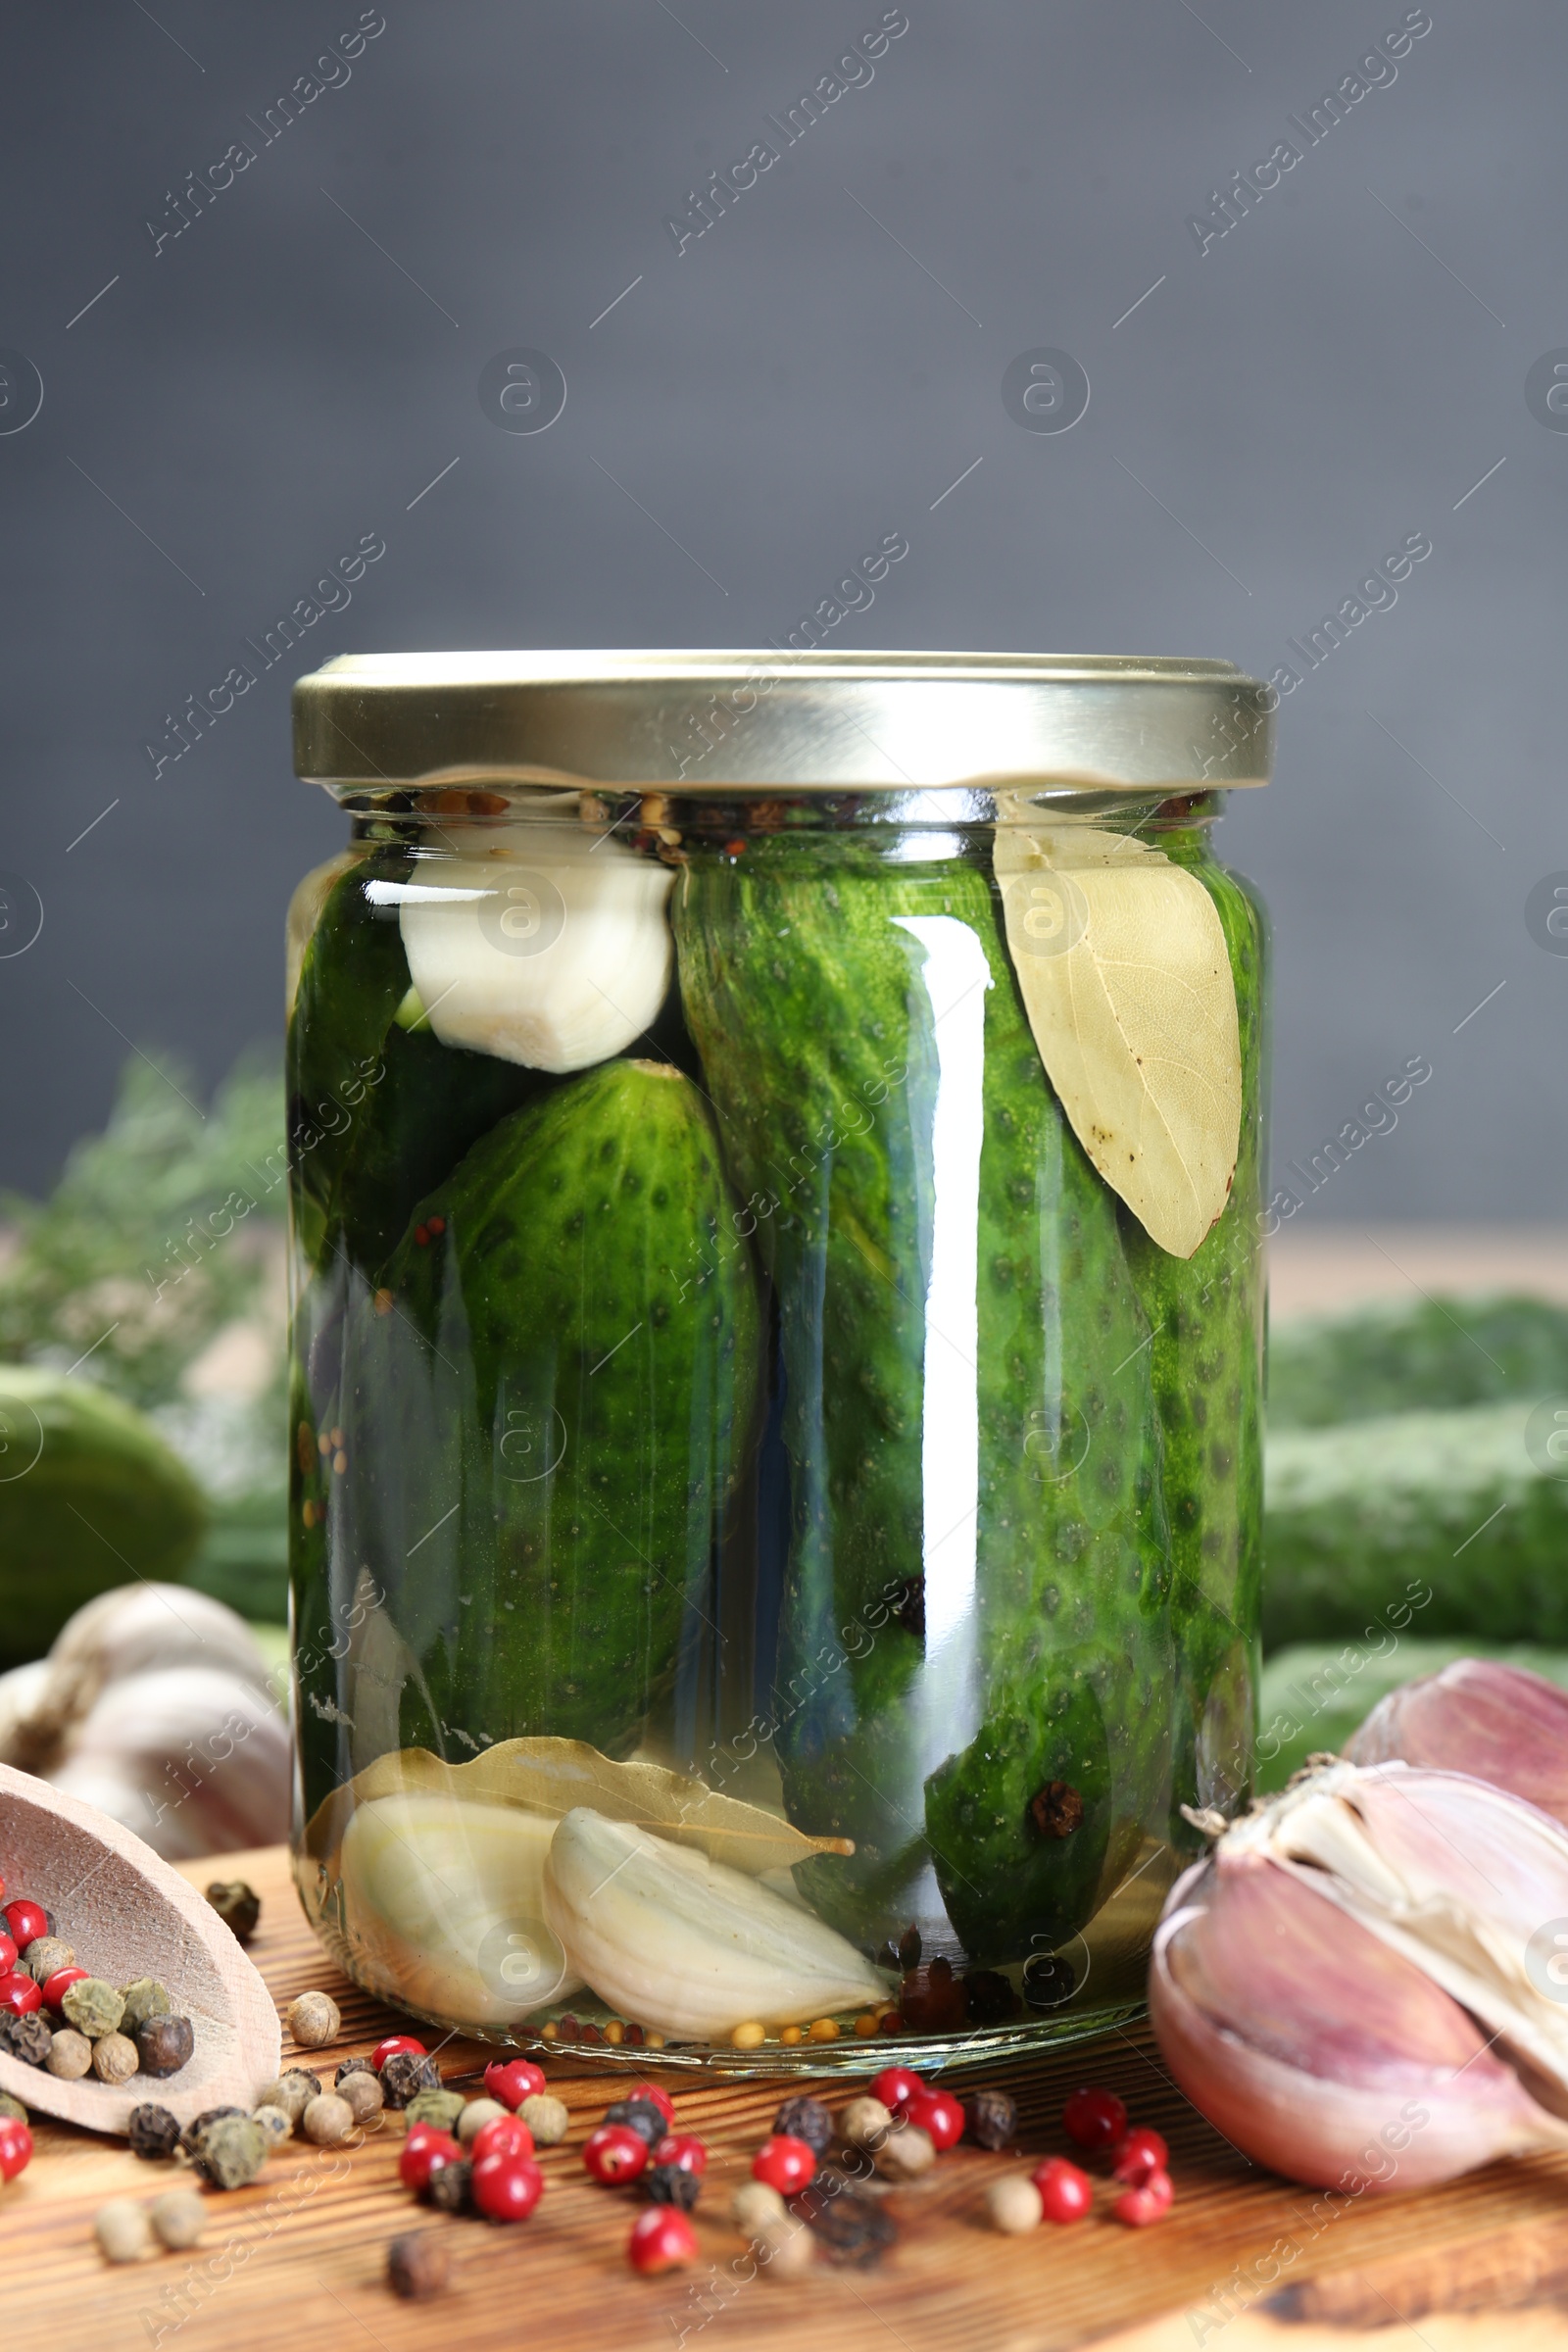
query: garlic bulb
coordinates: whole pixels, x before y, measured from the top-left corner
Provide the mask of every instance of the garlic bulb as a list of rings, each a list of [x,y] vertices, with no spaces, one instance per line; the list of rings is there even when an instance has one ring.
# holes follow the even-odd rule
[[[401,935],[415,989],[430,1026],[441,1041],[556,1073],[578,1070],[621,1053],[649,1028],[664,1001],[672,971],[673,944],[665,909],[674,872],[605,836],[589,839],[564,827],[509,827],[502,855],[445,859],[399,890]]]
[[[1535,1809],[1476,1780],[1396,1764],[1368,1770],[1338,1762],[1302,1779],[1226,1832],[1210,1856],[1177,1882],[1155,1938],[1150,1978],[1150,2011],[1164,2058],[1187,2095],[1245,2152],[1290,2177],[1315,2184],[1373,2189],[1424,2185],[1508,2153],[1568,2142],[1568,2009],[1550,1974],[1551,1928],[1568,1918],[1568,1836]]]
[[[750,2021],[795,2024],[884,1997],[887,1985],[852,1944],[809,1913],[770,1891],[758,1879],[629,1824],[579,1806],[561,1819],[550,1847],[543,1882],[544,1916],[594,1991],[622,2015],[683,2036],[707,2039]]]
[[[49,1655],[0,1678],[0,1759],[38,1774],[132,1829],[166,1858],[181,1859],[277,1841],[288,1834],[291,1765],[288,1726],[266,1660],[247,1624],[224,1605],[183,1587],[140,1582],[98,1595],[64,1626]]]
[[[576,1990],[581,1983],[544,1918],[542,1880],[556,1821],[513,1806],[467,1802],[433,1793],[375,1798],[357,1807],[343,1838],[339,1866],[344,1920],[361,1980],[389,1998],[474,2029],[511,2027],[544,2004]]]
[[[1394,1760],[1467,1774],[1509,1791],[1568,1824],[1568,1691],[1531,1671],[1494,1660],[1459,1659],[1434,1675],[1415,1680],[1387,1694],[1372,1710],[1345,1749],[1348,1760],[1367,1766]]]

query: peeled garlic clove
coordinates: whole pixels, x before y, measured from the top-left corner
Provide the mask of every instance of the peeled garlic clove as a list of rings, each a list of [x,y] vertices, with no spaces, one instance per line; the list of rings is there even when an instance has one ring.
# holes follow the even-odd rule
[[[248,1680],[202,1665],[181,1665],[110,1682],[73,1732],[66,1758],[43,1775],[52,1785],[90,1803],[135,1832],[167,1859],[178,1860],[277,1842],[287,1837],[291,1803],[291,1748],[287,1719],[266,1692]]]
[[[756,1879],[632,1825],[578,1807],[562,1818],[551,1845],[544,1881],[545,1917],[597,1995],[620,2012],[666,2033],[700,2039],[724,2034],[745,2022],[799,2023],[884,1997],[886,1984],[853,1945],[810,1914],[772,1892]]]
[[[343,1915],[361,1981],[394,2000],[472,2028],[511,2027],[547,2002],[565,1996],[582,1984],[546,1919],[541,1882],[556,1821],[513,1807],[468,1803],[434,1794],[388,1796],[359,1805],[343,1838],[339,1867]]]
[[[1464,1658],[1390,1692],[1376,1705],[1346,1747],[1348,1760],[1366,1766],[1396,1760],[1467,1774],[1506,1790],[1568,1824],[1568,1691],[1531,1671],[1499,1661]]]
[[[424,1017],[443,1044],[483,1052],[527,1066],[559,1073],[582,1069],[622,1052],[649,1028],[668,992],[674,948],[665,910],[673,870],[603,835],[593,842],[563,828],[510,828],[503,856],[431,861],[400,901],[400,925],[409,967]]]
[[[1227,2138],[1260,2164],[1310,2185],[1403,2190],[1449,2178],[1501,2155],[1568,2143],[1568,2128],[1537,2104],[1471,2017],[1422,1971],[1288,1870],[1258,1857],[1227,1864],[1224,1849],[1179,1881],[1155,1939],[1150,1977],[1150,2014],[1162,2054],[1183,2090]]]

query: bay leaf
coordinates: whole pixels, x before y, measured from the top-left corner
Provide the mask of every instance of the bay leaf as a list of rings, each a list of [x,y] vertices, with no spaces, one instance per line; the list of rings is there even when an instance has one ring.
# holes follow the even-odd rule
[[[1240,1032],[1234,981],[1219,911],[1198,878],[1147,844],[1094,827],[998,824],[993,848],[1007,941],[1029,1023],[1054,1090],[1092,1163],[1163,1250],[1180,1258],[1192,1257],[1225,1206],[1236,1165],[1242,1113]]]
[[[542,1736],[501,1741],[470,1760],[455,1766],[419,1747],[385,1753],[321,1803],[307,1832],[308,1850],[322,1862],[333,1858],[356,1805],[395,1794],[440,1793],[470,1802],[511,1806],[555,1819],[581,1805],[615,1821],[635,1823],[755,1877],[825,1854],[852,1855],[852,1839],[807,1837],[778,1814],[710,1789],[704,1783],[649,1761],[614,1762],[584,1741]]]

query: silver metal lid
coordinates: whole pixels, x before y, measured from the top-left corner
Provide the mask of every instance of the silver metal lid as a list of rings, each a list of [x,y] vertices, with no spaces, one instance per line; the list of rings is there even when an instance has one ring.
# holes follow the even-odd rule
[[[1265,784],[1272,760],[1272,696],[1263,685],[1220,661],[956,653],[795,653],[789,651],[437,653],[340,657],[296,683],[293,701],[296,772],[336,791],[475,783],[673,787],[686,792],[755,788],[812,790],[1050,786],[1169,793]]]

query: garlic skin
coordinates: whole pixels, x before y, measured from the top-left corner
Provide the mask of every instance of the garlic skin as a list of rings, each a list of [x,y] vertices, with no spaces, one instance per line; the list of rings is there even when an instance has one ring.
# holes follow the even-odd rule
[[[841,1935],[748,1875],[628,1823],[580,1807],[565,1814],[556,1829],[543,1876],[544,1916],[593,1990],[621,2014],[682,2037],[710,2039],[754,2019],[781,2025],[804,2022],[884,1997],[887,1984]]]
[[[508,827],[502,855],[426,861],[416,880],[400,887],[400,930],[412,978],[426,1019],[440,1041],[555,1073],[580,1070],[621,1053],[649,1029],[667,994],[673,965],[673,940],[665,911],[674,870],[603,835],[592,841],[560,827]]]
[[[1568,1690],[1526,1669],[1495,1660],[1461,1659],[1390,1692],[1374,1707],[1344,1751],[1349,1761],[1367,1766],[1394,1761],[1462,1773],[1501,1788],[1568,1825]]]
[[[357,1807],[343,1838],[339,1866],[344,1920],[361,1981],[390,1999],[475,2029],[511,2028],[545,2004],[577,1991],[582,1982],[546,1920],[542,1892],[544,1867],[557,1822],[515,1807],[466,1802],[433,1793],[375,1798]]]
[[[1553,1923],[1568,1918],[1568,1836],[1542,1812],[1476,1779],[1396,1763],[1368,1769],[1338,1761],[1301,1779],[1226,1831],[1210,1856],[1177,1882],[1153,1944],[1150,2007],[1160,2047],[1184,2090],[1238,2146],[1287,2176],[1318,2185],[1374,2189],[1424,2185],[1502,2155],[1568,2141],[1568,2011],[1547,1970]]]

